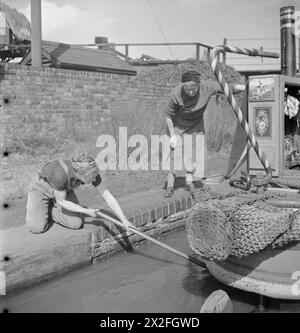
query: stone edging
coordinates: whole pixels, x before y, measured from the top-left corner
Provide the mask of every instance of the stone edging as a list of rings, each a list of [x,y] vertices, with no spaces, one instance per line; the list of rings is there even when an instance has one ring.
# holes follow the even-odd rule
[[[121,228],[103,220],[99,220],[86,223],[82,230],[71,230],[55,225],[46,233],[37,235],[32,234],[23,226],[0,231],[0,239],[4,245],[0,250],[0,270],[6,273],[6,295],[11,294],[44,281],[51,279],[82,266],[101,261],[121,251],[138,246],[143,240],[140,236],[133,234],[126,236]],[[190,193],[179,189],[173,198],[163,199],[161,193],[150,191],[133,195],[132,201],[128,196],[128,204],[122,204],[126,215],[133,224],[148,235],[156,238],[165,233],[184,228],[188,210],[194,205]]]

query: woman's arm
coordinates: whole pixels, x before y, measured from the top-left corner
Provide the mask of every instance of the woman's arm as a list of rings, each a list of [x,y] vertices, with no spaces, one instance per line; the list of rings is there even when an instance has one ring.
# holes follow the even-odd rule
[[[174,125],[172,120],[170,116],[169,118],[167,115],[166,120],[166,122],[169,132],[171,138],[174,134],[175,135]]]
[[[177,137],[175,133],[174,126],[172,119],[170,117],[166,117],[166,121],[168,128],[170,136],[169,144],[170,144],[171,149],[175,149],[177,145]]]
[[[65,209],[72,212],[85,214],[90,216],[93,217],[97,217],[96,212],[99,210],[97,209],[89,208],[85,208],[77,204],[67,200],[66,201],[67,191],[65,190],[62,191],[54,190],[54,194],[57,204],[59,205]]]

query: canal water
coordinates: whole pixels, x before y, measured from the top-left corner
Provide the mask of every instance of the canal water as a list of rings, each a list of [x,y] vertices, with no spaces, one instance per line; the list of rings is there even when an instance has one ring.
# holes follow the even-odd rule
[[[258,296],[256,295],[225,286],[216,280],[205,270],[155,245],[145,243],[131,252],[122,253],[112,257],[105,261],[84,267],[48,282],[41,284],[15,295],[1,297],[0,301],[2,309],[6,308],[9,312],[44,313],[53,312],[57,313],[84,312],[91,313],[199,313],[201,307],[211,292],[220,289],[225,290],[231,298],[235,312],[254,312],[258,303]],[[168,235],[161,239],[165,243],[183,252],[191,254],[185,235],[185,231],[180,231]]]

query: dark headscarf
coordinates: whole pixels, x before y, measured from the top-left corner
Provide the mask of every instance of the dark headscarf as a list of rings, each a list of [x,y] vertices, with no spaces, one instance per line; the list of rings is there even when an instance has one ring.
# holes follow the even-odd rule
[[[77,178],[78,178],[87,184],[91,183],[91,182],[99,173],[97,166],[94,159],[86,154],[82,154],[80,155],[72,158],[72,162],[73,170]]]
[[[181,80],[181,82],[190,82],[188,81],[200,82],[200,73],[199,73],[195,71],[189,70],[191,71],[188,71],[184,73],[183,74]]]

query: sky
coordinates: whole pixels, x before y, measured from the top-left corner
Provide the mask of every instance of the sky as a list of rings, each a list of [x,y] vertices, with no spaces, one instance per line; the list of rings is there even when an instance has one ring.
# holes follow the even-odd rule
[[[228,44],[236,46],[255,48],[263,47],[270,51],[279,51],[280,45],[280,8],[287,5],[295,5],[295,10],[300,12],[300,0],[290,0],[84,0],[42,0],[42,39],[73,44],[87,44],[94,43],[94,36],[106,36],[110,42],[121,43],[150,43],[201,42],[213,46],[222,44],[225,36],[228,40]],[[129,47],[129,57],[137,58],[144,54],[163,59],[183,59],[195,57],[195,47],[177,46],[159,46],[155,47]],[[30,0],[0,0],[24,13],[30,21]],[[228,55],[228,63],[245,64],[257,63],[262,64],[261,59],[245,58],[233,55]],[[263,63],[269,69],[280,61],[266,58]],[[125,52],[124,48],[118,47],[119,52]]]

